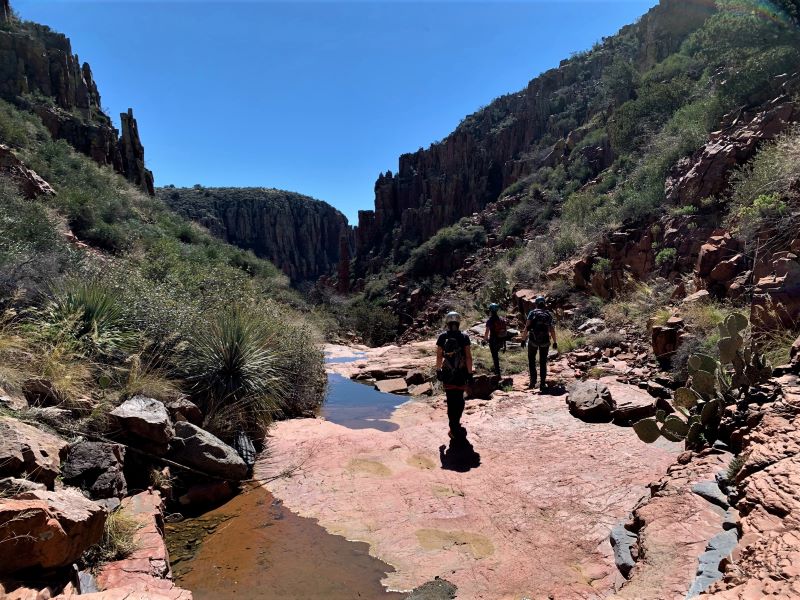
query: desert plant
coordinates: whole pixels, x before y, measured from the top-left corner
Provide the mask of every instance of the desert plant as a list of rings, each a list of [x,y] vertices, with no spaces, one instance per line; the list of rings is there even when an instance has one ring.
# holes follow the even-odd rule
[[[82,562],[91,568],[95,568],[105,563],[126,558],[138,549],[138,544],[134,536],[143,525],[123,508],[110,513],[106,520],[101,541],[87,550],[82,557]]]
[[[97,280],[69,280],[53,291],[51,299],[37,316],[36,321],[46,339],[58,343],[74,344],[76,350],[90,356],[110,356],[131,350],[137,339],[137,335],[125,320],[122,308],[111,289]]]
[[[199,328],[190,336],[186,353],[182,358],[180,366],[195,398],[218,434],[225,434],[238,428],[249,430],[267,425],[279,410],[285,394],[285,379],[280,363],[280,351],[276,343],[277,336],[259,314],[243,307],[235,306],[210,316],[208,325]]]
[[[651,443],[662,436],[671,441],[684,440],[687,448],[698,448],[716,441],[721,420],[726,407],[741,401],[746,401],[751,388],[765,382],[771,375],[771,367],[762,354],[758,352],[752,342],[746,347],[741,333],[748,327],[748,319],[740,313],[732,313],[719,325],[720,335],[718,345],[720,360],[701,354],[692,355],[689,360],[691,384],[675,391],[674,403],[677,410],[684,418],[674,415],[667,416],[660,410],[656,417],[641,420],[634,424],[634,430],[643,442]]]
[[[586,344],[591,347],[595,347],[604,349],[617,347],[625,341],[625,336],[616,331],[606,330],[590,336],[586,339]]]

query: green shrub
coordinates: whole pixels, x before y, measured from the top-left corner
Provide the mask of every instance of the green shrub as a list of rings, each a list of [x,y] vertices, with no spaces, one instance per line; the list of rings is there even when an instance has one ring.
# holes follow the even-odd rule
[[[663,248],[656,254],[655,261],[656,266],[660,268],[666,265],[673,265],[677,257],[677,250],[674,248]]]
[[[405,266],[405,270],[413,277],[422,277],[434,274],[435,270],[431,259],[436,260],[446,257],[456,252],[470,252],[484,246],[486,242],[486,232],[482,227],[473,225],[462,225],[461,223],[441,229],[432,237],[413,251]]]
[[[594,261],[592,268],[592,272],[598,274],[608,274],[611,270],[613,265],[612,260],[602,257]]]

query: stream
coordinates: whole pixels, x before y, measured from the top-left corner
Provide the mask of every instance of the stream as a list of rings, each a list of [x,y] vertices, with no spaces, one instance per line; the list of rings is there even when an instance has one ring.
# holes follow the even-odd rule
[[[237,598],[264,600],[290,599],[349,600],[356,598],[402,599],[405,594],[387,592],[380,581],[394,570],[391,566],[369,555],[369,545],[361,542],[351,542],[340,536],[329,534],[315,520],[298,516],[287,509],[262,486],[254,485],[222,506],[203,515],[165,526],[175,581],[182,587],[191,590],[196,600],[225,600]],[[387,419],[404,398],[380,392],[331,372],[326,401],[320,412],[326,420],[353,429],[375,429],[386,432],[399,428]],[[327,362],[344,362],[355,358],[333,359]]]

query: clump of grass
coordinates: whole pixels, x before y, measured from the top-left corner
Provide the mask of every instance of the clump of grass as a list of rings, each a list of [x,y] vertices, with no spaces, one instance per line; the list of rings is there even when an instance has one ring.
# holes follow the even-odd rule
[[[728,468],[726,472],[726,476],[727,480],[732,482],[735,481],[737,476],[743,467],[747,459],[747,455],[743,454],[739,454],[732,458],[729,464]]]
[[[557,329],[558,350],[563,353],[569,352],[585,345],[586,341],[583,337],[577,335],[568,329]]]
[[[606,330],[590,336],[587,338],[586,342],[588,346],[602,349],[618,347],[625,341],[625,336],[616,331]]]
[[[792,329],[780,329],[764,332],[755,336],[758,344],[768,361],[774,366],[787,364],[790,359],[790,351],[794,342],[800,337],[800,326]]]
[[[122,508],[109,515],[105,523],[103,536],[100,542],[86,551],[83,556],[83,562],[92,568],[96,568],[105,563],[126,558],[135,552],[138,548],[138,544],[135,538],[136,533],[141,527],[141,523]]]

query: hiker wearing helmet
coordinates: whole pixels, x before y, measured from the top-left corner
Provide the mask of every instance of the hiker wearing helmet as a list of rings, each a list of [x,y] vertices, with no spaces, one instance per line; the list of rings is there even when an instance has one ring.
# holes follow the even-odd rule
[[[484,340],[488,341],[489,347],[493,362],[493,368],[495,375],[500,376],[501,372],[500,368],[499,351],[505,346],[507,335],[507,322],[499,316],[500,305],[493,303],[488,306],[489,318],[485,324]]]
[[[544,297],[540,296],[535,299],[535,308],[529,312],[522,335],[524,344],[527,336],[530,380],[529,388],[534,388],[537,382],[536,361],[537,351],[539,355],[540,390],[544,390],[546,386],[547,364],[549,348],[551,339],[553,348],[558,349],[555,330],[551,313],[546,310],[546,302]]]
[[[446,396],[448,417],[450,429],[449,436],[459,438],[465,437],[465,432],[460,423],[465,404],[464,394],[473,377],[472,373],[473,368],[469,337],[460,330],[460,315],[455,312],[450,312],[445,317],[446,331],[441,334],[437,341],[437,356],[436,361],[437,379],[443,383]]]

